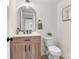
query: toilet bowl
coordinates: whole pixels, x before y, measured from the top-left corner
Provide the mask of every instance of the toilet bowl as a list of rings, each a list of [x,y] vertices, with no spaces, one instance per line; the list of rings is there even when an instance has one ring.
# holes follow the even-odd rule
[[[45,37],[44,39],[46,50],[48,53],[48,58],[51,59],[59,59],[59,58],[61,55],[61,49],[55,45],[55,41],[54,38],[50,37]]]
[[[49,55],[49,59],[53,59],[51,58],[55,59],[59,59],[60,55],[61,57],[61,52],[60,48],[59,48],[56,46],[50,46],[48,47]]]

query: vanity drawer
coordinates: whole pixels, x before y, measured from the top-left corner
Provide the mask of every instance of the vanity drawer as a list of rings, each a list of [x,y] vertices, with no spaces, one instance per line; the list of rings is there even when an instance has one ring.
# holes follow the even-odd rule
[[[41,41],[40,39],[42,38],[39,36],[31,36],[29,37],[17,37],[13,38],[13,42],[17,42],[15,43],[22,42],[36,42],[37,43]]]
[[[31,38],[24,38],[20,37],[22,38],[13,38],[13,42],[24,42],[29,41],[27,42],[31,41]]]

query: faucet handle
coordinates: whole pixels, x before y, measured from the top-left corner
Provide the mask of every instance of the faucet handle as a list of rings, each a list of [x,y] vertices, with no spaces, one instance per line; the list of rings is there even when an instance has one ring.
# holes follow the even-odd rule
[[[29,30],[30,35],[32,31],[33,30]]]

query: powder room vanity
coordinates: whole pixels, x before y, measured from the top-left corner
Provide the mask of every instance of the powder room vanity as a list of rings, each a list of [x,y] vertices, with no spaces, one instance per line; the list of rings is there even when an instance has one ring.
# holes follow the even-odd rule
[[[10,47],[11,51],[10,49],[11,53],[11,58],[9,59],[41,59],[41,36],[39,35],[33,35],[30,34],[26,35],[16,35],[12,37],[12,41],[9,43],[11,44]]]
[[[37,22],[36,23],[37,19],[37,15],[36,12],[34,8],[30,6],[29,8],[25,7],[27,6],[25,5],[21,6],[17,6],[19,7],[15,8],[16,10],[16,12],[14,12],[16,17],[13,18],[15,19],[10,19],[9,24],[10,22],[9,26],[10,24],[9,28],[10,27],[8,31],[9,34],[11,39],[8,43],[11,43],[8,45],[9,47],[8,51],[10,51],[10,54],[8,54],[10,58],[7,59],[41,59],[41,35],[37,34],[33,34],[34,31],[35,33],[38,26],[36,26]],[[12,20],[15,20],[13,24]],[[14,8],[13,11],[15,11]],[[10,18],[12,17],[11,15]],[[15,5],[14,3],[13,5]],[[19,2],[18,3],[19,5]]]

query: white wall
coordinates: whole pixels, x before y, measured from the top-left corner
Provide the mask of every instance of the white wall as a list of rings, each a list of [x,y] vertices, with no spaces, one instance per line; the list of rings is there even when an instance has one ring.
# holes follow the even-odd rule
[[[46,34],[44,33],[51,32],[55,34],[53,35],[56,35],[56,31],[57,21],[57,8],[55,3],[48,3],[50,2],[46,3],[44,3],[38,2],[40,3],[36,2],[31,2],[31,5],[35,10],[37,14],[37,20],[36,21],[39,19],[41,19],[43,23],[43,30],[42,31],[44,36]],[[16,27],[17,23],[17,12],[18,8],[24,5],[26,5],[24,0],[11,0],[12,2],[10,4],[10,12],[9,10],[10,15],[9,19],[10,19],[8,23],[9,23],[9,33],[10,35],[15,34],[15,33],[17,26]],[[51,27],[51,25],[52,25],[52,26]],[[37,29],[37,31],[38,31],[38,30]]]
[[[16,28],[16,23],[17,25],[16,18],[16,7],[15,9],[16,3],[15,2],[17,1],[14,0],[10,0],[9,7],[9,13],[8,11],[9,15],[8,17],[10,18],[7,19],[8,23],[7,21],[8,27],[7,25],[8,29],[7,36],[9,36],[15,34]]]
[[[65,59],[70,59],[70,54],[71,56],[70,52],[71,54],[71,21],[67,21],[63,22],[62,19],[62,8],[63,8],[70,4],[70,0],[61,0],[63,1],[58,4],[57,12],[58,16],[57,25],[57,38],[59,42],[59,44],[58,44],[62,50],[62,51],[64,55]]]
[[[42,4],[38,3],[40,4],[35,5],[35,9],[37,13],[37,21],[39,17],[41,20],[42,18],[43,26],[43,30],[38,32],[42,32],[41,33],[43,37],[46,36],[47,31],[48,32],[52,32],[54,35],[56,39],[56,31],[57,27],[56,29],[57,25],[57,21],[56,17],[57,19],[56,10],[57,12],[56,7],[55,5],[46,4]],[[41,54],[44,54],[43,50],[44,51],[43,43],[42,44],[42,51],[43,53]],[[43,42],[43,40],[41,41]],[[38,30],[37,29],[37,31],[38,31]]]
[[[37,31],[42,34],[42,36],[45,36],[47,32],[52,32],[54,36],[56,38],[56,32],[57,32],[57,2],[49,2],[49,0],[46,1],[46,2],[39,1],[39,0],[35,2],[35,1],[31,1],[31,3],[30,3],[32,7],[34,8],[37,14],[37,20],[36,21],[40,18],[42,20],[43,23],[43,30],[40,30],[40,31],[37,29]],[[11,2],[10,2],[10,18],[9,18],[9,22],[8,23],[9,23],[9,32],[8,32],[9,34],[8,35],[12,35],[15,34],[16,32],[15,32],[17,27],[17,11],[19,7],[23,6],[23,5],[26,5],[24,0],[11,0]],[[43,48],[43,43],[42,43],[42,54],[44,54],[44,52],[43,52],[44,48]],[[51,0],[52,1],[52,0]],[[48,2],[47,1],[48,1]],[[43,41],[42,41],[43,42]]]

